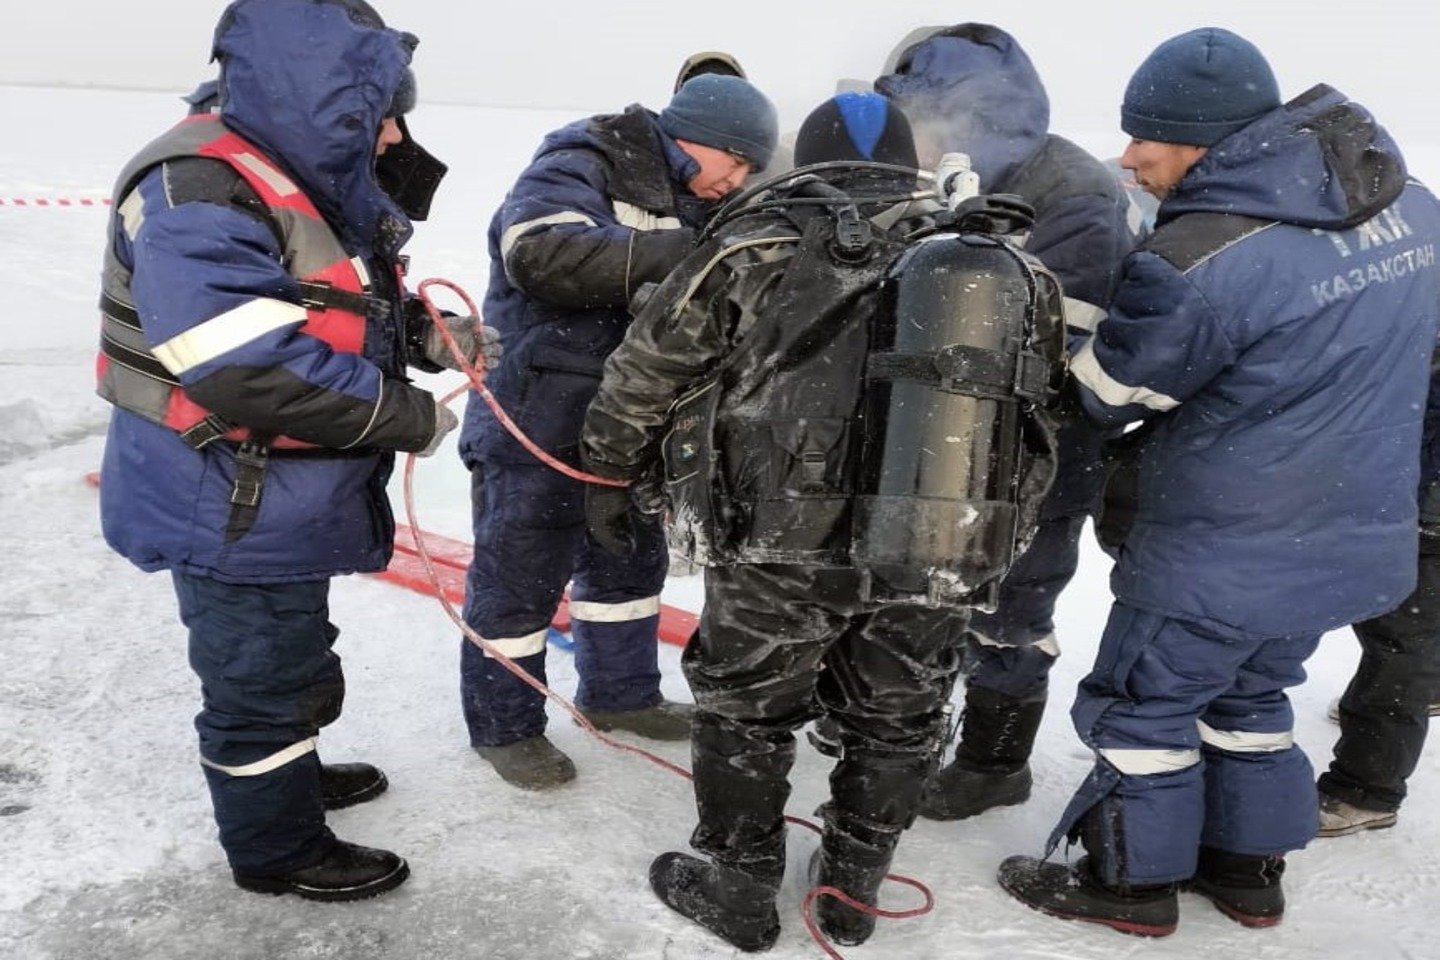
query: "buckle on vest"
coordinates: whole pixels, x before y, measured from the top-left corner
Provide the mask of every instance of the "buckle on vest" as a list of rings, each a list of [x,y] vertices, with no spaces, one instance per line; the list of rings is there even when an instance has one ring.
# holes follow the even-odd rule
[[[234,483],[229,501],[234,506],[255,508],[259,506],[265,473],[268,467],[269,450],[267,445],[254,441],[246,441],[239,446],[235,454],[236,470]]]
[[[329,283],[321,281],[304,280],[299,282],[300,302],[305,308],[319,310],[338,309],[372,319],[383,319],[390,314],[390,304],[382,299],[339,289]]]
[[[203,419],[180,433],[181,439],[194,450],[200,450],[213,441],[219,439],[235,427],[234,425],[214,414],[209,414]]]

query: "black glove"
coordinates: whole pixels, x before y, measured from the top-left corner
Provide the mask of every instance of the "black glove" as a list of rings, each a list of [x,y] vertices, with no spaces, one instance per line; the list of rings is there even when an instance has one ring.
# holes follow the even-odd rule
[[[627,299],[643,284],[649,282],[660,283],[693,249],[696,233],[692,228],[679,228],[635,231],[632,240],[627,275]]]
[[[631,517],[632,502],[629,488],[590,483],[585,487],[585,519],[589,534],[603,549],[619,556],[630,556],[635,550],[635,535]]]

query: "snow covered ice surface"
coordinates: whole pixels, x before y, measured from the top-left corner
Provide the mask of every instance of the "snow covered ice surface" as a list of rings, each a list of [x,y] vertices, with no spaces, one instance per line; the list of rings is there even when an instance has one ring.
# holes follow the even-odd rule
[[[336,580],[332,599],[349,685],[346,714],[321,737],[327,760],[369,759],[387,770],[393,787],[377,801],[330,816],[341,837],[397,850],[410,859],[414,877],[395,893],[359,904],[325,905],[244,893],[231,885],[213,830],[190,722],[199,702],[167,577],[143,575],[107,550],[98,535],[95,496],[81,477],[98,466],[106,409],[91,393],[103,210],[0,206],[0,540],[7,563],[0,598],[0,957],[16,960],[422,960],[536,960],[686,960],[738,954],[659,904],[644,881],[649,860],[663,850],[684,849],[694,817],[688,785],[672,774],[591,741],[554,709],[550,734],[578,763],[580,779],[553,794],[528,794],[508,788],[468,748],[458,705],[457,634],[435,601],[365,576]],[[959,823],[919,822],[903,841],[896,867],[935,890],[936,910],[918,920],[882,921],[872,942],[843,952],[853,958],[1200,958],[1434,957],[1434,917],[1440,906],[1440,748],[1433,745],[1411,783],[1412,797],[1395,829],[1316,843],[1291,858],[1286,922],[1271,931],[1246,931],[1194,896],[1183,894],[1181,930],[1163,942],[1136,941],[1101,928],[1046,919],[1011,900],[992,881],[999,860],[1015,852],[1036,853],[1090,760],[1071,730],[1065,708],[1092,653],[1108,607],[1107,564],[1087,534],[1081,572],[1060,603],[1058,632],[1065,648],[1035,759],[1036,790],[1030,803]],[[12,135],[0,142],[0,198],[103,198],[125,157],[182,111],[174,95],[0,87],[0,114]],[[446,276],[482,294],[483,231],[491,211],[543,132],[575,116],[570,112],[421,106],[411,126],[455,170],[413,244],[413,277]],[[1298,740],[1322,768],[1337,732],[1323,714],[1354,668],[1357,645],[1346,631],[1329,638],[1311,664],[1311,680],[1295,692]],[[467,536],[466,478],[451,449],[417,467],[418,506],[423,527],[455,537]],[[817,840],[794,829],[776,960],[820,957],[799,919],[800,870]],[[790,812],[807,816],[825,796],[828,765],[802,742]],[[675,647],[661,649],[667,694],[688,700]],[[695,609],[700,595],[697,577],[673,579],[666,600]],[[570,656],[551,651],[551,680],[562,693],[575,690]],[[908,887],[889,886],[884,904],[904,908],[916,902]],[[655,752],[688,766],[686,745],[660,744]],[[1401,144],[1433,161],[1436,149]]]

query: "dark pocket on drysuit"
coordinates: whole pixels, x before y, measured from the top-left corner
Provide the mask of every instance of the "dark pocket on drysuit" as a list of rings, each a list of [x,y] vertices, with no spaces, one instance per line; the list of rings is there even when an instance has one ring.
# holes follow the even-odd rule
[[[771,464],[771,491],[767,498],[788,499],[844,495],[844,440],[848,425],[845,418],[804,418],[790,421],[776,421],[771,424],[772,453]]]

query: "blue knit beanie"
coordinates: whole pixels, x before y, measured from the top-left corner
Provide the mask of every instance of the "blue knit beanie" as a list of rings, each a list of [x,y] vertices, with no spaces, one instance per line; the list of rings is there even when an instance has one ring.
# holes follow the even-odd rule
[[[659,115],[660,128],[671,137],[738,154],[750,162],[756,171],[763,169],[770,161],[778,136],[778,121],[776,111],[769,99],[745,79],[717,74],[705,74],[690,79],[674,94],[669,104]]]
[[[1160,142],[1209,147],[1281,105],[1277,82],[1267,61],[1253,44],[1228,30],[1210,27],[1193,30],[1165,41],[1148,56],[1129,81],[1121,110],[1121,129],[1132,137]]]

